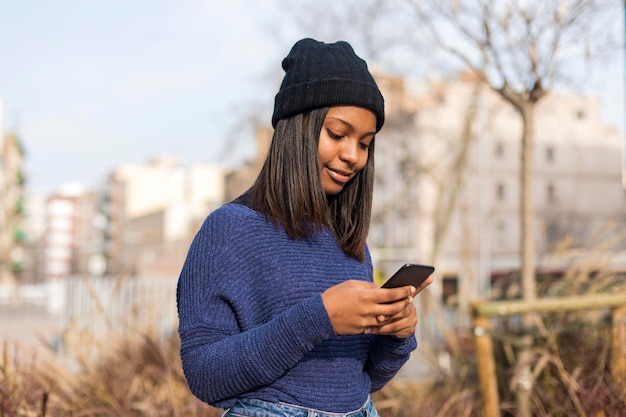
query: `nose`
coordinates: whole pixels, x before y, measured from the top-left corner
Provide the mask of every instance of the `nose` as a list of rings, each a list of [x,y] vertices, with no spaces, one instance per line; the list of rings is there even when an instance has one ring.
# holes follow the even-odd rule
[[[351,164],[356,164],[359,159],[358,147],[358,143],[354,143],[353,141],[345,141],[342,145],[339,155],[340,159],[345,162]]]

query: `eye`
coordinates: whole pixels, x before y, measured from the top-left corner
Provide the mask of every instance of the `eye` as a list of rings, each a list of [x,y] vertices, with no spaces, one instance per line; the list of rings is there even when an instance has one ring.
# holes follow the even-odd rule
[[[342,138],[343,136],[343,135],[336,133],[329,129],[327,129],[327,135],[333,139],[338,140]]]
[[[363,150],[369,150],[371,147],[373,142],[373,138],[372,136],[371,140],[363,139],[360,141],[359,142],[359,147]]]

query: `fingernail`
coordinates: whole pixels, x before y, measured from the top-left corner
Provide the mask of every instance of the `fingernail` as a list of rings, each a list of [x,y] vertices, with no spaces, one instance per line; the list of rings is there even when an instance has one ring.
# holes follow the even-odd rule
[[[371,328],[365,328],[364,333],[365,334],[370,334],[371,332]]]
[[[377,315],[377,319],[380,323],[381,322],[385,321],[385,316],[383,315],[379,315],[378,317]]]

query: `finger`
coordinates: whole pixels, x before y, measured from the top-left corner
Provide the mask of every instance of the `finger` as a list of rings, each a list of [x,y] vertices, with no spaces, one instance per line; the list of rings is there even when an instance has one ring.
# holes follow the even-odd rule
[[[414,316],[409,316],[392,320],[390,322],[377,327],[371,327],[369,332],[382,335],[395,335],[399,337],[407,337],[414,332],[417,325],[418,320],[416,315]]]
[[[414,296],[418,294],[433,282],[433,276],[430,276],[417,288],[415,293]]]
[[[414,296],[417,291],[414,286],[403,286],[405,287],[390,288],[380,289],[375,292],[375,301],[378,303],[391,303],[405,298]]]
[[[413,322],[417,323],[417,312],[415,306],[412,304],[407,304],[404,308],[395,315],[387,316],[385,322],[380,322],[379,326],[385,325],[403,320],[408,320],[409,322]]]
[[[379,326],[410,316],[415,308],[413,304],[407,299],[390,304],[384,304],[377,306],[378,310],[376,316],[376,325]]]

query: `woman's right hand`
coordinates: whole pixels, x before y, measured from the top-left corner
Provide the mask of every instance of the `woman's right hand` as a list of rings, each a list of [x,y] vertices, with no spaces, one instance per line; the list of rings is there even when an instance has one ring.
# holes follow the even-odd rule
[[[373,283],[354,280],[349,280],[333,286],[322,293],[322,299],[336,334],[341,335],[369,333],[377,333],[377,329],[387,324],[391,321],[397,321],[406,315],[408,317],[413,315],[414,306],[410,305],[417,290],[411,286],[387,289],[382,289]],[[415,317],[415,325],[418,318]]]

